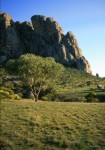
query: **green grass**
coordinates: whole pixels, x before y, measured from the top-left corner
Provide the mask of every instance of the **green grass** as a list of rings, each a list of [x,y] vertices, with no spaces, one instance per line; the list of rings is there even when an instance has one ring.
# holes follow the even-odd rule
[[[105,87],[105,78],[100,78],[93,76],[90,74],[89,74],[76,70],[77,69],[67,68],[66,69],[61,81],[56,86],[56,88],[57,92],[64,96],[63,101],[70,101],[68,100],[72,101],[72,99],[78,99],[75,101],[86,101],[85,96],[89,94],[89,93],[94,91],[96,93],[97,97],[100,100],[98,101],[102,101],[105,102],[105,90],[101,90],[100,88],[100,91],[97,87],[97,85],[104,85]],[[62,97],[60,100],[62,101]]]
[[[49,95],[45,95],[42,97],[40,97],[41,99],[46,100],[52,100],[52,99],[56,101],[76,101],[81,102],[86,101],[86,95],[90,94],[89,93],[94,91],[96,94],[97,99],[101,102],[105,102],[105,89],[103,90],[97,88],[97,85],[101,85],[105,86],[105,78],[101,78],[93,76],[84,72],[82,72],[72,68],[65,68],[65,70],[62,77],[61,76],[61,80],[58,80],[56,84],[51,84],[53,83],[52,81],[50,86],[53,86],[54,89],[56,94],[54,96],[54,93],[46,93]],[[6,92],[7,92],[11,90],[15,91],[16,95],[18,91],[18,93],[20,97],[24,96],[24,93],[27,92],[27,85],[26,88],[22,82],[18,82],[20,83],[14,85],[13,81],[12,83],[12,76],[11,76],[4,71],[2,69],[0,76],[3,77],[1,78],[6,77],[11,79],[11,81],[8,81],[2,84],[1,87],[8,89],[3,91]],[[31,97],[32,99],[32,96],[28,96]],[[12,94],[8,95],[11,96],[11,95]]]
[[[45,102],[39,101],[36,103],[30,100],[2,100],[0,105],[1,113],[1,117],[0,134],[1,132],[0,142],[1,150],[104,150],[105,148],[105,103],[81,103],[59,102]]]

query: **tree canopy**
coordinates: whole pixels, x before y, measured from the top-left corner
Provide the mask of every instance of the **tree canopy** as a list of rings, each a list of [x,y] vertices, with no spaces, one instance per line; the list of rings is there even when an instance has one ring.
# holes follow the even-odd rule
[[[64,70],[64,68],[62,64],[56,63],[54,59],[49,57],[45,58],[38,56],[37,56],[33,54],[24,54],[26,55],[22,55],[18,58],[19,59],[11,60],[7,63],[7,67],[10,72],[15,75],[17,75],[22,78],[24,82],[26,82],[29,86],[34,96],[35,101],[37,101],[38,100],[40,91],[48,85],[48,83],[50,83],[54,84],[54,82],[58,80],[62,74]]]

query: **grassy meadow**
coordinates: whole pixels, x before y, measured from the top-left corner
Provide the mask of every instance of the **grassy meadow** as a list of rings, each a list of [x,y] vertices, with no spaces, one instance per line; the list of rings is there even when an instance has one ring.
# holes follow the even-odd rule
[[[47,102],[39,101],[36,103],[31,100],[1,100],[0,105],[1,114],[0,131],[1,134],[0,139],[0,144],[1,150],[104,150],[105,148],[105,103],[78,103],[72,102],[74,103],[68,102]]]
[[[71,68],[67,68],[64,73],[60,81],[58,81],[54,86],[55,93],[50,91],[47,93],[36,103],[31,99],[33,98],[27,99],[24,98],[24,91],[27,95],[27,87],[23,88],[23,84],[20,82],[13,82],[13,77],[5,73],[2,69],[1,79],[7,77],[6,78],[10,80],[3,82],[1,81],[0,92],[0,110],[1,114],[0,127],[0,146],[1,150],[105,150],[105,103],[101,103],[105,101],[105,89],[98,89],[96,85],[101,85],[105,86],[105,78],[101,78],[90,75]],[[97,101],[92,101],[93,103],[86,103],[86,96],[92,92],[96,94],[95,98],[99,99],[98,103],[94,103]],[[20,100],[16,100],[20,97]]]

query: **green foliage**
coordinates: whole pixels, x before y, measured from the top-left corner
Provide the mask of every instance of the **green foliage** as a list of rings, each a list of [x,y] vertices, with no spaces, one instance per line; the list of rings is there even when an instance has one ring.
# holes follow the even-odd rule
[[[0,89],[0,93],[6,95],[6,96],[9,95],[9,92],[8,92],[1,90]]]
[[[86,94],[87,96],[90,92],[95,91],[97,95],[96,97],[92,98],[91,97],[91,102],[94,98],[94,101],[98,101],[97,99],[99,99],[99,101],[103,102],[105,101],[104,98],[105,100],[104,96],[100,96],[103,95],[105,95],[105,92],[100,90],[97,90],[97,84],[101,84],[104,85],[105,83],[105,79],[101,78],[96,78],[96,77],[86,73],[79,71],[75,69],[70,68],[66,68],[62,77],[62,79],[60,83],[59,81],[59,85],[55,86],[58,88],[58,92],[60,96],[60,101],[76,101],[80,102],[79,101],[83,102],[87,101]]]
[[[37,56],[36,56],[32,54],[25,54],[27,55],[23,55],[18,59],[14,60],[10,60],[7,64],[7,70],[13,74],[18,75],[28,84],[32,91],[36,99],[39,97],[39,94],[42,89],[50,83],[50,84],[54,84],[54,82],[61,78],[60,77],[64,69],[64,67],[60,64],[55,62],[53,58],[44,58]]]
[[[0,99],[4,99],[7,98],[11,99],[12,97],[9,92],[1,90],[0,91]]]
[[[14,93],[11,89],[3,87],[0,87],[0,98],[3,99],[9,99],[20,100],[21,98],[18,94],[14,94]]]
[[[0,77],[4,77],[8,76],[8,74],[6,70],[4,70],[6,69],[1,66],[0,67]]]
[[[14,100],[20,100],[21,98],[18,94],[14,94],[13,97]]]
[[[13,95],[14,94],[13,90],[10,89],[5,87],[0,87],[1,90],[6,91],[10,94]]]
[[[91,92],[87,95],[86,96],[86,102],[99,102],[99,99],[98,101],[97,96],[95,92],[93,91]]]
[[[105,92],[102,93],[104,94],[100,93],[102,94],[97,94],[97,98],[98,98],[100,102],[105,102]]]
[[[7,81],[2,85],[7,88],[12,89],[14,88],[14,85],[12,81]]]
[[[90,92],[88,95],[88,97],[96,97],[96,93],[93,91],[94,92]]]
[[[59,93],[56,95],[56,99],[59,101],[66,102],[84,102],[85,100],[85,98],[81,95],[77,93]]]
[[[91,81],[87,81],[86,83],[88,87],[89,86],[92,84]]]
[[[20,95],[20,97],[33,99],[33,94],[36,99],[39,92],[39,99],[61,101],[88,101],[94,101],[98,98],[100,102],[104,102],[105,100],[105,90],[103,90],[97,89],[97,85],[105,85],[105,79],[103,78],[98,78],[89,74],[70,68],[67,67],[65,68],[61,65],[55,62],[53,58],[44,58],[30,54],[26,54],[28,55],[23,55],[18,59],[9,61],[7,64],[7,71],[23,82],[13,82],[13,84],[9,74],[7,74],[4,68],[4,73],[1,75],[4,77],[10,78],[10,81],[6,81],[3,85],[7,88],[12,89],[15,93]],[[86,95],[87,95],[94,90],[97,95],[97,97],[92,97],[87,100],[85,99]],[[52,90],[48,90],[49,86],[53,86],[56,90],[55,94],[54,92],[53,94]],[[30,95],[30,91],[31,89],[31,93]]]
[[[57,101],[58,96],[57,98],[57,92],[55,88],[53,87],[47,87],[47,88],[42,90],[39,96],[40,96],[41,99],[47,101],[45,100],[50,101]]]

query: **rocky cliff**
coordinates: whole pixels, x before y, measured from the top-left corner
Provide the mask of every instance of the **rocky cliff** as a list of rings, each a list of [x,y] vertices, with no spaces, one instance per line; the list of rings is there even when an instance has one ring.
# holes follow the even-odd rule
[[[52,18],[49,18],[44,16],[36,15],[31,17],[31,22],[21,22],[23,23],[13,21],[11,16],[5,13],[1,12],[0,15],[0,63],[3,63],[11,58],[16,58],[25,53],[31,53],[45,57],[53,57],[56,61],[68,66],[77,68],[79,70],[89,73],[91,73],[91,69],[89,64],[88,62],[82,54],[82,52],[78,45],[77,41],[73,33],[69,31],[65,36],[62,29],[58,23]]]

